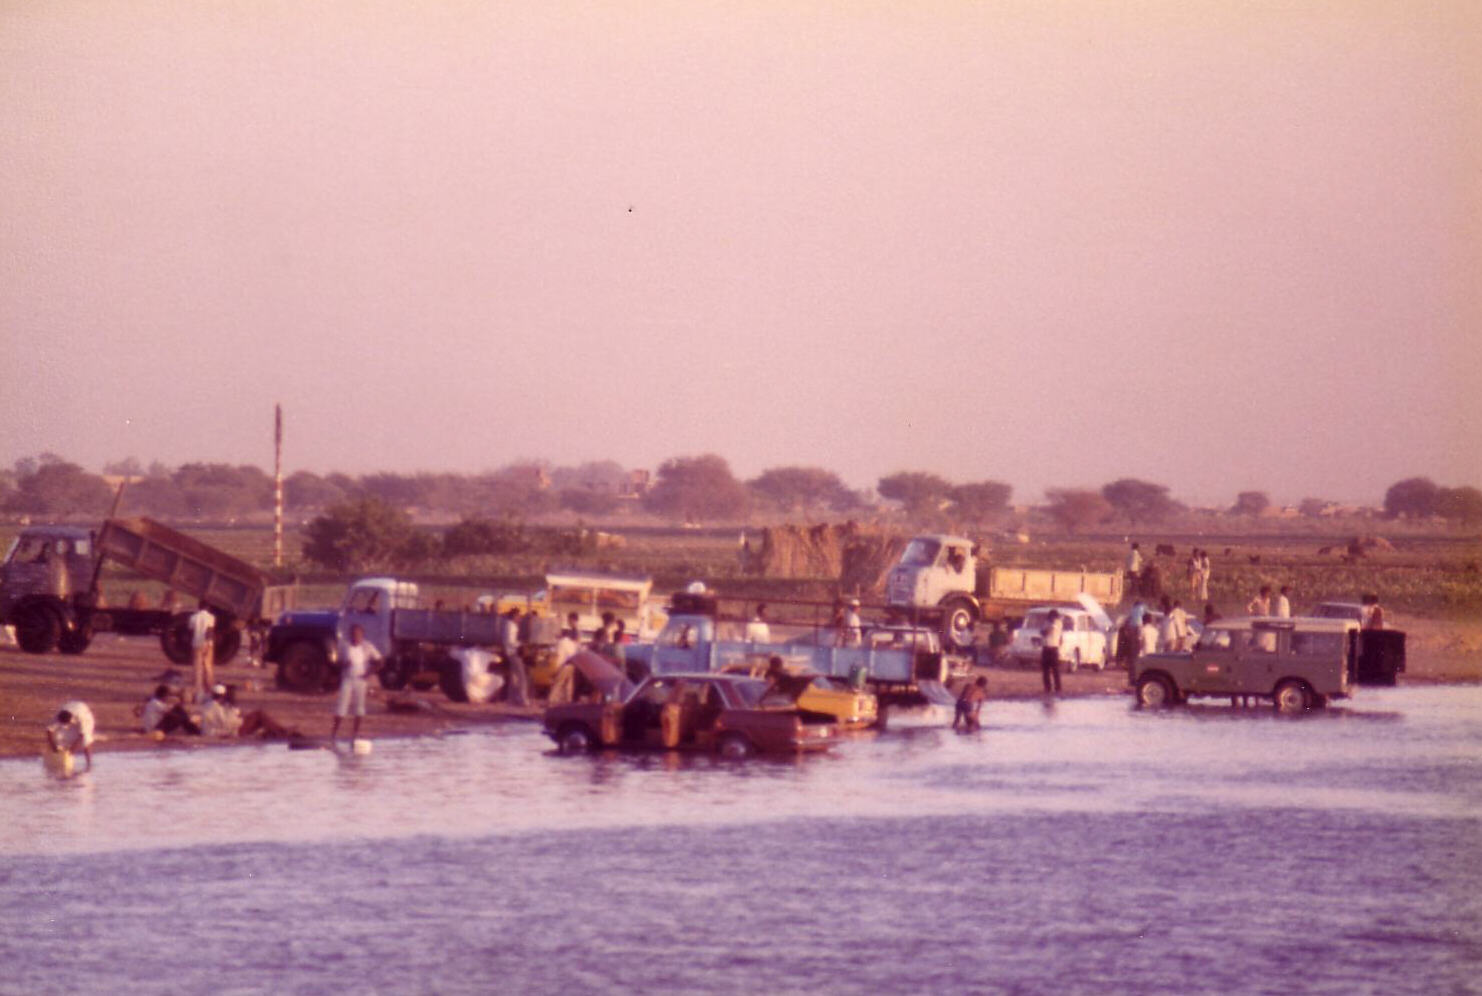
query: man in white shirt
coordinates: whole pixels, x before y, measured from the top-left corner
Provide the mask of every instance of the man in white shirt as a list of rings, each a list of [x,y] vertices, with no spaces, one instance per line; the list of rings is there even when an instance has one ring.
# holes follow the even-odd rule
[[[1140,649],[1141,655],[1149,655],[1159,652],[1159,629],[1156,621],[1151,613],[1146,613],[1140,628]]]
[[[842,630],[843,638],[843,645],[847,647],[859,647],[862,643],[862,622],[859,613],[860,603],[859,599],[855,598],[850,600],[847,611],[844,617]]]
[[[198,609],[188,617],[188,624],[191,636],[194,692],[198,697],[206,693],[214,684],[214,669],[213,652],[214,646],[215,617],[208,608],[206,602],[203,600],[198,603]]]
[[[75,752],[81,749],[86,759],[86,770],[90,771],[92,764],[91,748],[95,738],[95,718],[89,707],[83,702],[74,700],[62,704],[53,722],[45,729],[49,748],[53,752]]]
[[[1291,608],[1290,595],[1291,590],[1288,585],[1284,585],[1279,589],[1279,593],[1274,602],[1273,609],[1273,614],[1279,618],[1291,618],[1292,612]]]
[[[1190,633],[1187,612],[1181,607],[1181,601],[1175,600],[1167,616],[1164,644],[1166,649],[1172,651],[1181,651],[1189,649],[1189,637]]]
[[[341,669],[341,683],[330,738],[333,745],[342,719],[353,714],[352,742],[358,738],[362,719],[366,714],[366,698],[370,676],[377,670],[382,656],[375,647],[364,640],[364,630],[358,623],[351,627],[348,642],[341,645],[340,651]]]
[[[1041,657],[1041,665],[1044,690],[1047,695],[1053,693],[1058,695],[1061,690],[1061,679],[1059,669],[1060,650],[1063,638],[1063,625],[1059,612],[1053,608],[1048,615],[1048,621],[1041,633],[1042,648]]]
[[[758,603],[752,620],[747,623],[744,636],[745,641],[751,643],[770,643],[770,628],[766,616],[766,603]]]

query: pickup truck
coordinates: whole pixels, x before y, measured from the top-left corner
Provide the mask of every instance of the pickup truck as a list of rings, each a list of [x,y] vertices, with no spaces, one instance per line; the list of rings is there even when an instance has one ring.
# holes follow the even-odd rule
[[[667,623],[654,643],[623,646],[624,660],[630,674],[640,679],[652,675],[743,670],[765,665],[772,656],[780,656],[787,667],[864,684],[874,692],[878,701],[878,725],[884,726],[890,716],[898,724],[931,725],[950,723],[956,700],[944,685],[950,674],[950,660],[934,642],[913,645],[864,640],[860,646],[842,647],[819,641],[796,641],[786,644],[717,639],[715,599],[710,596],[676,592],[670,604]]]
[[[499,644],[499,616],[492,613],[423,608],[416,583],[387,577],[370,577],[353,582],[337,610],[284,613],[268,633],[264,660],[277,665],[276,680],[280,687],[302,692],[334,689],[339,679],[339,650],[352,625],[361,625],[366,640],[382,654],[379,682],[388,689],[439,685],[450,699],[461,702],[469,699],[463,660],[464,651],[494,648]],[[554,629],[555,619],[532,619],[533,628]],[[535,635],[543,640],[549,635],[542,632]]]
[[[1021,610],[1028,605],[1075,601],[1080,594],[1090,595],[1103,605],[1116,605],[1123,597],[1122,573],[995,567],[990,566],[979,557],[979,546],[965,537],[942,534],[916,536],[910,541],[886,580],[886,604],[893,610],[918,621],[939,626],[945,643],[953,649],[968,649],[974,642],[974,627],[979,620]]]
[[[159,637],[164,655],[179,665],[190,661],[189,611],[103,606],[98,583],[106,561],[205,603],[216,618],[215,657],[218,664],[230,660],[238,650],[245,626],[263,626],[293,602],[294,588],[270,585],[267,576],[255,567],[151,519],[108,519],[96,530],[54,525],[27,527],[17,536],[0,567],[0,624],[13,624],[21,650],[39,655],[58,650],[65,654],[81,654],[98,631]]]

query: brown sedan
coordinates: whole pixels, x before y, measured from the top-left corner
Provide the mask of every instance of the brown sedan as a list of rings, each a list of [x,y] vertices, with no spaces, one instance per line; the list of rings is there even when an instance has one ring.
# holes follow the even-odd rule
[[[799,709],[791,690],[777,689],[764,680],[740,675],[701,673],[651,676],[634,688],[625,683],[590,693],[585,700],[549,706],[544,717],[544,728],[565,754],[610,747],[715,751],[725,757],[745,757],[757,753],[793,753],[825,749],[837,738],[837,727],[831,716]],[[583,659],[584,670],[592,663]]]

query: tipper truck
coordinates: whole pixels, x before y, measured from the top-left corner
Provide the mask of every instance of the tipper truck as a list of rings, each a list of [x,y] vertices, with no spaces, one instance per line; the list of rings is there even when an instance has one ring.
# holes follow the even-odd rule
[[[105,606],[100,596],[99,580],[104,562],[111,562],[205,604],[217,618],[214,640],[217,663],[229,661],[240,647],[244,626],[264,624],[292,604],[293,587],[269,585],[267,575],[253,566],[153,520],[109,518],[96,531],[68,526],[33,526],[23,529],[13,542],[0,569],[0,623],[14,626],[18,645],[26,652],[81,654],[97,632],[158,636],[165,655],[176,664],[190,663],[189,611]]]
[[[913,537],[886,580],[886,605],[897,614],[921,623],[940,626],[945,645],[960,650],[972,646],[977,621],[1034,605],[1073,602],[1082,594],[1092,595],[1101,605],[1114,606],[1123,598],[1123,576],[1117,572],[1104,572],[992,567],[979,558],[979,549],[972,540],[958,536],[936,534]]]

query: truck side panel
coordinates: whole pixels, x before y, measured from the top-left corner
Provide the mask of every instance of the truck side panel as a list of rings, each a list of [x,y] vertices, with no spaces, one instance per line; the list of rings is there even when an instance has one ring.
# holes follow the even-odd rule
[[[995,567],[989,572],[987,598],[991,601],[1048,603],[1074,601],[1077,595],[1084,593],[1089,594],[1104,605],[1115,605],[1122,600],[1123,578],[1121,574],[1106,572],[1088,572]]]
[[[258,615],[267,583],[267,577],[255,567],[150,519],[106,519],[98,537],[98,554],[146,577],[202,600],[213,607],[246,619]]]

